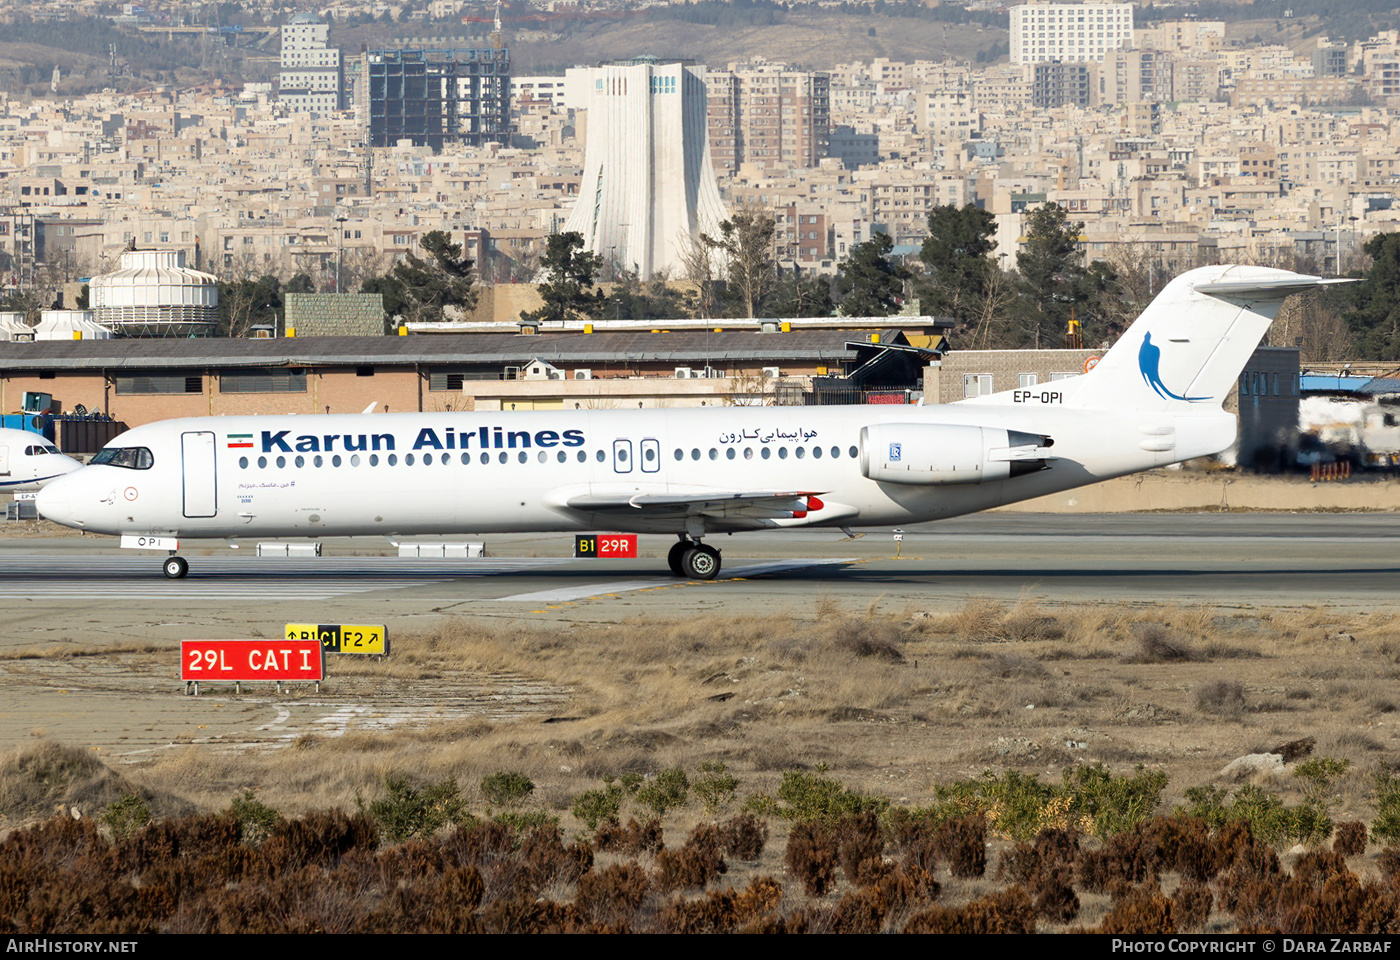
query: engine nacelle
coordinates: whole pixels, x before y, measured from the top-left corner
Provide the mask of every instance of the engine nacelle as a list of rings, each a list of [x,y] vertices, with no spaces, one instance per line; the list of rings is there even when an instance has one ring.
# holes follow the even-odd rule
[[[1054,442],[1048,437],[1011,430],[964,425],[912,423],[883,423],[864,427],[861,436],[861,462],[863,475],[875,481],[917,485],[971,484],[1003,480],[1048,468],[1048,449]]]

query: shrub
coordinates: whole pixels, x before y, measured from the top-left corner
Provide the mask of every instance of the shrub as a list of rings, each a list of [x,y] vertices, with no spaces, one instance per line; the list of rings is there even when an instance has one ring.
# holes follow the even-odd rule
[[[971,878],[984,876],[986,866],[986,820],[980,815],[973,815],[946,821],[938,826],[933,838],[936,854],[948,863],[949,869],[953,876]]]
[[[1349,821],[1337,825],[1333,842],[1333,850],[1345,857],[1354,857],[1364,855],[1367,844],[1367,829],[1365,823],[1357,821]]]
[[[675,852],[663,849],[657,854],[658,886],[667,891],[686,887],[703,888],[712,880],[728,871],[722,856],[719,829],[712,824],[701,824],[694,829],[681,849]]]
[[[635,794],[636,800],[654,811],[657,816],[664,816],[667,811],[686,802],[690,786],[687,776],[681,768],[673,768],[662,771],[639,787]]]
[[[750,813],[745,812],[736,816],[721,826],[721,837],[726,854],[733,859],[752,862],[760,859],[768,838],[768,828],[766,822]]]
[[[594,838],[599,850],[635,856],[645,852],[654,853],[664,848],[663,833],[659,821],[654,819],[641,823],[632,817],[625,828],[618,824],[616,820],[605,820],[598,825]]]
[[[516,806],[524,800],[533,792],[535,785],[531,779],[522,773],[511,771],[499,771],[483,778],[480,783],[480,789],[489,803],[498,806]]]
[[[1372,821],[1370,831],[1372,836],[1389,845],[1400,843],[1400,779],[1388,772],[1381,772],[1376,776],[1374,781],[1376,796],[1375,800],[1376,814]]]
[[[603,790],[586,791],[575,798],[571,809],[574,816],[585,824],[591,832],[596,832],[600,824],[606,821],[617,822],[623,796],[623,789],[609,780]]]
[[[463,821],[465,817],[465,809],[455,780],[448,778],[434,784],[418,783],[406,776],[389,775],[384,781],[385,795],[367,805],[357,796],[357,807],[377,825],[382,836],[390,842],[400,842],[412,838],[428,837],[446,825]]]
[[[645,900],[651,885],[645,870],[635,863],[612,864],[600,870],[587,872],[579,879],[575,904],[578,910],[607,932],[625,932],[629,929],[638,909]]]
[[[785,860],[788,870],[804,883],[804,888],[809,896],[822,896],[835,879],[838,862],[838,849],[834,830],[828,825],[809,820],[796,823],[789,832]]]
[[[1179,930],[1188,931],[1203,929],[1208,921],[1213,907],[1213,898],[1209,888],[1206,884],[1193,880],[1187,880],[1180,885],[1173,895],[1173,917]]]
[[[129,838],[138,830],[151,822],[152,816],[149,804],[142,798],[134,794],[128,793],[109,804],[99,820],[110,829],[115,840],[123,841]]]
[[[722,806],[732,802],[736,794],[738,786],[738,779],[727,772],[725,763],[717,761],[701,763],[700,774],[694,779],[693,789],[703,804],[707,813],[714,814]]]
[[[1163,624],[1149,623],[1138,625],[1135,649],[1124,658],[1129,663],[1143,663],[1188,662],[1199,660],[1200,656],[1193,646],[1183,639],[1171,633]]]
[[[872,812],[843,817],[837,826],[838,854],[842,869],[848,880],[854,884],[863,884],[871,878],[871,867],[880,864],[884,843],[880,824]]]
[[[903,930],[907,933],[1001,934],[1006,933],[1027,934],[1035,932],[1035,908],[1029,896],[1021,887],[1013,887],[1005,891],[990,894],[961,908],[953,909],[934,906],[912,918]]]
[[[856,814],[868,811],[879,814],[889,807],[887,798],[870,797],[847,790],[836,780],[822,775],[827,768],[822,764],[816,774],[795,770],[785,772],[778,791],[778,800],[787,805],[778,807],[779,815],[795,821],[816,821],[833,822],[848,814]]]
[[[1241,716],[1245,712],[1247,704],[1242,684],[1232,681],[1217,680],[1206,683],[1197,688],[1194,698],[1197,709],[1204,713],[1234,718]]]
[[[247,789],[241,795],[234,797],[230,803],[228,812],[239,824],[243,841],[255,845],[259,844],[266,840],[281,817],[278,811],[257,799],[252,789]]]

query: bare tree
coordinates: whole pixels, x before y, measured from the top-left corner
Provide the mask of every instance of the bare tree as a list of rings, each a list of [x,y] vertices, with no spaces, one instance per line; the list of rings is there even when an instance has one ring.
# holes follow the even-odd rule
[[[694,285],[697,291],[696,309],[701,319],[713,316],[715,304],[715,268],[713,248],[700,237],[687,233],[681,235],[679,245],[682,270],[682,279]]]
[[[702,232],[700,240],[724,257],[728,284],[735,290],[742,302],[745,317],[753,317],[764,298],[777,284],[776,263],[774,257],[774,241],[777,220],[769,209],[758,204],[746,203],[738,206],[729,219],[720,223],[720,237],[710,237]]]

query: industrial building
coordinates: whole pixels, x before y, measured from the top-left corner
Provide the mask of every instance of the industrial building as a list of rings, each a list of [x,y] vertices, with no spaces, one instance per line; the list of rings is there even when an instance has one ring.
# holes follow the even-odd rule
[[[438,151],[447,143],[475,145],[508,140],[510,125],[510,58],[508,49],[501,45],[486,49],[458,50],[421,49],[413,50],[369,50],[363,56],[361,75],[365,80],[370,145],[390,148],[402,139]]]
[[[383,412],[680,407],[861,402],[871,393],[877,402],[907,402],[937,349],[913,346],[898,327],[879,330],[626,332],[578,334],[446,334],[431,336],[341,336],[265,339],[131,339],[0,342],[0,410],[20,409],[26,395],[47,397],[45,409],[57,417],[81,410],[135,427],[152,421],[188,416],[307,413],[359,413],[371,404]]]

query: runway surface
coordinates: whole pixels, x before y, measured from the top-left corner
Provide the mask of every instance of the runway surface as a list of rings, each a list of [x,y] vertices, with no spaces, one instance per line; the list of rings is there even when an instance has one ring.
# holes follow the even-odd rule
[[[323,558],[261,558],[220,545],[189,545],[190,577],[179,582],[163,579],[159,555],[118,550],[111,539],[0,540],[0,613],[13,625],[43,607],[66,617],[114,616],[134,619],[228,613],[269,623],[339,616],[343,622],[468,612],[497,617],[539,617],[566,605],[589,604],[592,618],[682,614],[722,607],[731,613],[805,608],[822,596],[864,605],[874,601],[931,607],[955,605],[980,597],[1072,603],[1099,600],[1265,606],[1331,605],[1389,609],[1400,605],[1400,517],[1386,514],[1144,514],[1088,516],[987,514],[902,530],[902,542],[886,529],[851,541],[833,529],[768,532],[710,539],[724,551],[724,568],[717,582],[684,581],[668,576],[663,559],[669,538],[641,537],[642,560],[571,560],[569,536],[512,535],[488,539],[488,559],[400,559],[377,540],[329,541]]]

